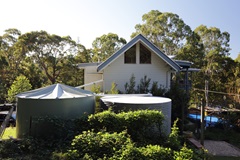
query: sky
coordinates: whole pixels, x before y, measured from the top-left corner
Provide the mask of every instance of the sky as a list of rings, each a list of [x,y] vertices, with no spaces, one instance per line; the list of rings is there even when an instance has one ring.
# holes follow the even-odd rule
[[[204,25],[208,27],[217,27],[223,32],[225,31],[230,33],[230,58],[231,56],[234,60],[240,52],[240,0],[0,0],[0,35],[4,35],[4,30],[11,28],[15,28],[21,31],[22,35],[27,32],[44,30],[51,34],[56,34],[62,36],[71,36],[72,39],[79,42],[87,48],[91,48],[94,40],[104,34],[113,33],[129,41],[132,33],[135,32],[135,24],[142,24],[142,16],[152,10],[158,10],[161,12],[171,12],[178,15],[193,30],[199,26]]]

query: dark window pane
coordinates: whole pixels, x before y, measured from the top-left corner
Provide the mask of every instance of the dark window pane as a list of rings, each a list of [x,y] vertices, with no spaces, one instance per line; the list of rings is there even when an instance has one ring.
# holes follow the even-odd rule
[[[124,63],[131,64],[136,64],[136,45],[133,46],[128,50],[125,52],[124,59]]]
[[[151,51],[148,50],[144,45],[140,44],[140,64],[151,64]]]

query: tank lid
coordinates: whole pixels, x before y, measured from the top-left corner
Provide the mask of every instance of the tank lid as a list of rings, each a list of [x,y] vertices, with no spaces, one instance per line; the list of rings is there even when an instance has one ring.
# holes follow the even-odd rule
[[[34,99],[59,99],[76,98],[85,97],[89,96],[93,96],[93,94],[92,92],[81,89],[58,83],[59,84],[54,84],[49,86],[33,90],[26,92],[21,93],[16,96],[17,98]]]
[[[130,96],[128,97],[115,97],[111,98],[111,97],[106,98],[102,98],[103,101],[105,101],[113,103],[130,104],[158,104],[171,102],[171,99],[162,97],[134,97]]]

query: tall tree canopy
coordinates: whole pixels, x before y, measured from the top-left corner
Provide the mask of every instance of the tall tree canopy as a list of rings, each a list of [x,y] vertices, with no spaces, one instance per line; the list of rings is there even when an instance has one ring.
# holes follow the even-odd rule
[[[92,45],[93,49],[92,47],[93,56],[92,60],[95,62],[101,62],[105,60],[111,56],[114,53],[118,50],[125,44],[126,44],[126,40],[124,38],[120,38],[117,34],[111,33],[107,33],[109,34],[105,34],[100,37],[98,37],[93,41]]]
[[[0,98],[1,100],[6,98],[7,91],[10,86],[18,75],[18,74],[21,70],[22,66],[22,63],[25,57],[24,53],[22,52],[21,47],[17,45],[18,38],[21,34],[22,33],[18,30],[13,28],[5,30],[4,35],[0,35]]]
[[[200,40],[204,47],[204,49],[205,71],[212,72],[210,73],[217,72],[219,68],[220,67],[221,67],[218,63],[222,57],[223,58],[229,56],[230,46],[229,48],[230,34],[227,32],[221,32],[219,28],[213,27],[207,28],[206,26],[202,25],[200,25],[200,26],[196,28],[194,32],[198,34],[200,36]]]
[[[202,71],[200,74],[202,74],[202,84],[204,84],[204,79],[209,85],[209,90],[219,91],[223,92],[227,92],[224,84],[228,82],[224,81],[228,78],[225,77],[230,73],[226,74],[228,68],[232,62],[228,59],[230,49],[229,45],[230,35],[228,32],[220,32],[222,31],[218,28],[214,27],[209,27],[202,25],[201,25],[195,29],[194,33],[199,35],[200,39],[200,43],[204,44],[203,45],[203,58],[202,60],[203,66],[201,67]],[[222,100],[222,95],[216,95],[210,94],[210,101]],[[200,88],[204,88],[203,86]]]
[[[5,83],[11,84],[16,77],[17,74],[16,74],[20,69],[21,64],[24,59],[25,56],[23,52],[21,52],[21,48],[17,45],[18,38],[21,34],[21,32],[19,30],[15,29],[7,29],[3,35],[1,36],[0,37],[0,55],[2,63],[3,70],[1,75],[5,77],[3,78],[9,82],[7,82]]]
[[[63,70],[66,61],[64,60],[66,59],[68,55],[75,54],[76,52],[76,42],[72,41],[70,37],[61,37],[57,35],[52,34],[54,35],[49,34],[45,31],[32,31],[34,32],[26,33],[24,34],[19,37],[19,43],[21,43],[21,45],[26,47],[26,51],[28,56],[32,57],[33,61],[37,63],[41,68],[44,71],[45,75],[49,80],[53,85],[58,79],[62,70]]]
[[[135,26],[136,32],[135,32],[130,36],[133,37],[140,33],[147,37],[150,41],[160,48],[165,54],[170,55],[176,55],[180,47],[181,48],[182,47],[186,40],[186,38],[190,36],[192,32],[190,27],[184,23],[184,21],[176,14],[171,13],[167,12],[163,13],[157,10],[153,10],[148,13],[143,15],[142,18],[143,24],[138,24]]]

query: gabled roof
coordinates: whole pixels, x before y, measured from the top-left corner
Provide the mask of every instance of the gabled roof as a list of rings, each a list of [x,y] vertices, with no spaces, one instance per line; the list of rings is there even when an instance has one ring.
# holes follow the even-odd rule
[[[102,70],[110,64],[115,60],[121,55],[138,42],[140,41],[144,44],[152,51],[156,54],[164,61],[169,65],[176,71],[180,71],[181,67],[173,60],[170,58],[165,54],[157,47],[143,36],[143,35],[140,34],[135,37],[129,42],[125,45],[119,50],[116,52],[105,61],[98,66],[97,71],[101,71]]]

